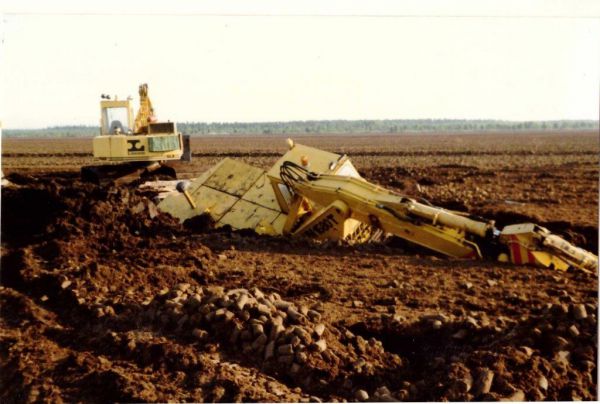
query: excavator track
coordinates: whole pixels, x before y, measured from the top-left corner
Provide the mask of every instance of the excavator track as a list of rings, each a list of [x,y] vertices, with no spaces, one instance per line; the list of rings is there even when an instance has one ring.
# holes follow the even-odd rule
[[[81,172],[81,178],[84,182],[88,182],[103,186],[110,185],[122,185],[131,183],[144,177],[150,175],[161,175],[176,179],[177,177],[175,169],[167,164],[158,162],[132,162],[130,163],[108,165],[95,165],[82,167]]]

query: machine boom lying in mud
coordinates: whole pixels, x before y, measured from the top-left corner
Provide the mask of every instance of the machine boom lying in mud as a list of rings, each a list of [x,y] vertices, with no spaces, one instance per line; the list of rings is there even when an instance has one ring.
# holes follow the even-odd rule
[[[181,160],[189,161],[191,157],[189,142],[189,136],[184,136],[178,132],[176,122],[158,122],[154,114],[154,109],[148,95],[148,84],[142,84],[139,88],[140,106],[137,114],[134,120],[132,101],[130,97],[124,100],[120,100],[103,94],[101,104],[100,135],[93,139],[93,155],[95,160],[104,163],[100,165],[82,167],[82,179],[98,183],[122,180],[128,178],[137,177],[146,172],[159,172],[176,179],[175,169],[165,164],[166,161]]]
[[[595,255],[575,246],[544,228],[533,223],[513,224],[497,230],[494,222],[464,213],[445,209],[392,192],[363,179],[347,157],[297,144],[289,140],[289,150],[268,172],[231,159],[225,159],[185,186],[177,187],[181,194],[168,195],[158,207],[183,221],[202,214],[209,214],[218,226],[230,226],[234,229],[253,229],[260,233],[309,237],[321,240],[341,240],[349,242],[369,242],[387,234],[391,234],[434,251],[451,257],[476,259],[489,258],[516,264],[528,264],[562,270],[572,267],[587,271],[598,271],[598,259]]]

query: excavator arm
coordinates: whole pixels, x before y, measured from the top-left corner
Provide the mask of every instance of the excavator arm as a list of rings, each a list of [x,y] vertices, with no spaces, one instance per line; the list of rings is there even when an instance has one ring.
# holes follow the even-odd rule
[[[501,232],[495,228],[493,221],[470,217],[464,213],[447,210],[396,194],[360,178],[311,172],[306,168],[287,160],[280,166],[280,178],[296,199],[288,216],[284,230],[293,235],[306,235],[316,238],[339,238],[346,220],[353,219],[445,255],[460,258],[484,258],[482,251],[494,251],[500,261],[510,261],[517,264],[531,264],[564,270],[572,266],[584,270],[597,271],[598,260],[595,255],[575,246],[544,228],[530,223],[507,226]]]
[[[148,123],[154,120],[154,110],[150,99],[148,95],[148,85],[144,83],[139,86],[140,107],[137,113],[134,124],[134,133],[140,133],[145,132],[145,129],[148,125]]]

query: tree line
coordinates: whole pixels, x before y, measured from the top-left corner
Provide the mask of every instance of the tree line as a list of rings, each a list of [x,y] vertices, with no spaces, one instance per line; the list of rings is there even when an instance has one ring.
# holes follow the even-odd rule
[[[183,122],[177,124],[180,132],[194,136],[211,135],[246,134],[252,135],[269,134],[315,134],[390,133],[437,132],[474,132],[507,131],[511,132],[526,131],[594,130],[599,128],[599,122],[592,120],[515,121],[486,120],[438,119],[412,119],[410,120],[321,120],[277,122],[258,122],[254,123],[238,122],[225,123]],[[99,134],[99,126],[55,126],[41,129],[8,129],[2,130],[3,136],[10,137],[91,137]]]

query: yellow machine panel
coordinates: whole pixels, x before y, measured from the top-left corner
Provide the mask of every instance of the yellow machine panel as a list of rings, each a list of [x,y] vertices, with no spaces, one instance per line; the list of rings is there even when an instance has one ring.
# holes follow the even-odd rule
[[[263,172],[261,176],[257,179],[253,185],[243,196],[244,200],[255,203],[278,212],[281,212],[281,210],[274,192],[266,173]]]
[[[158,205],[160,209],[183,221],[203,213],[208,213],[215,222],[217,227],[228,225],[235,229],[253,229],[260,233],[280,234],[286,217],[280,210],[270,183],[267,179],[265,171],[241,162],[226,158],[189,184],[186,191],[192,200],[194,206],[189,202],[184,194],[174,194],[167,197]]]
[[[203,185],[240,197],[246,193],[265,172],[261,169],[227,158],[223,160],[222,164]]]
[[[269,224],[269,225],[278,217],[281,212],[263,207],[255,203],[240,199],[231,208],[219,221],[219,225],[229,225],[235,229],[255,229],[260,224],[264,225]]]

